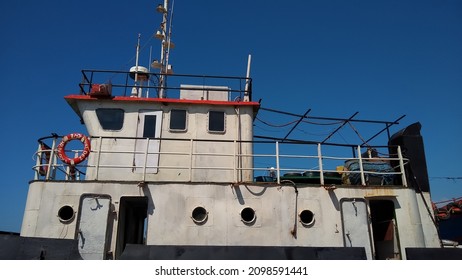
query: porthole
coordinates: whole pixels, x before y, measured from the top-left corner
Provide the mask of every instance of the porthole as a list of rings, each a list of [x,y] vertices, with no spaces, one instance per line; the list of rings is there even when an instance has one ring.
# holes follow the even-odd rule
[[[299,219],[302,225],[306,226],[310,226],[313,225],[314,221],[315,221],[314,217],[314,213],[312,211],[308,210],[304,210],[299,213]]]
[[[59,220],[63,223],[68,223],[72,222],[75,216],[75,212],[73,208],[71,206],[67,205],[63,206],[58,210],[58,216]]]
[[[250,207],[245,207],[247,208],[242,209],[240,214],[242,222],[245,224],[250,225],[254,223],[256,219],[256,215],[255,210]]]
[[[197,224],[204,224],[207,220],[208,217],[208,213],[204,207],[200,206],[199,206],[195,208],[194,208],[191,215],[192,220]]]

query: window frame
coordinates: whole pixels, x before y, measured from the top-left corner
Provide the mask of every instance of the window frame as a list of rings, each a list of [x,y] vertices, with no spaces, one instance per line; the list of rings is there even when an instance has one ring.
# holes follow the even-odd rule
[[[219,110],[209,110],[207,116],[207,129],[208,133],[215,134],[225,134],[226,132],[226,112],[223,110],[217,111]],[[222,113],[223,115],[223,129],[222,131],[216,130],[212,130],[210,129],[211,115],[212,111],[214,113]]]
[[[125,110],[124,110],[120,108],[96,108],[95,111],[96,116],[101,129],[105,131],[120,131],[123,129],[125,120]],[[104,111],[108,112],[106,111],[122,112],[121,117],[120,129],[119,126],[119,125],[116,127],[107,127],[107,124],[102,124],[104,123],[104,119],[102,122],[102,115],[101,115],[97,112],[102,112]],[[109,125],[113,125],[112,123]]]
[[[174,132],[186,132],[188,129],[188,110],[184,109],[171,109],[170,112],[169,127],[169,131]],[[172,120],[173,112],[175,111],[183,111],[184,113],[184,129],[176,128],[172,128]]]

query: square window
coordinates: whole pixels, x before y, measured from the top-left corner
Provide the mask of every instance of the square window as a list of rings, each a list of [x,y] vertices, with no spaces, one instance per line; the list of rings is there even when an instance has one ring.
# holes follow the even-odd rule
[[[118,130],[122,129],[124,120],[124,110],[120,109],[112,108],[100,108],[96,109],[96,114],[98,119],[101,126],[104,130]]]
[[[187,113],[186,115],[186,110],[172,109],[170,112],[170,130],[185,131],[186,131],[186,119]]]
[[[225,131],[225,113],[222,111],[209,111],[209,117],[208,128],[209,132],[215,132],[224,133]]]

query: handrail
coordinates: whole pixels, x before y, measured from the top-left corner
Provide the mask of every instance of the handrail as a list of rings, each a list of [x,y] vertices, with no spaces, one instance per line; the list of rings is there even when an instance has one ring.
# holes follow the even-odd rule
[[[73,169],[58,160],[56,149],[58,141],[63,136],[53,135],[52,136],[40,138],[38,150],[35,154],[37,158],[33,169],[35,173],[34,180],[74,180],[89,179],[84,177],[90,168],[95,172],[90,180],[101,180],[100,171],[104,169],[124,170],[128,173],[133,174],[133,162],[120,162],[102,163],[102,158],[117,154],[121,156],[138,155],[142,157],[143,166],[135,166],[142,171],[140,175],[143,182],[148,179],[148,169],[155,168],[160,172],[173,169],[184,170],[188,172],[186,181],[193,181],[193,173],[202,170],[217,170],[230,171],[234,175],[228,180],[236,182],[243,180],[239,172],[246,171],[252,172],[254,178],[262,174],[268,174],[270,170],[269,166],[274,166],[274,181],[279,184],[287,173],[312,172],[319,174],[319,185],[326,185],[329,178],[329,173],[333,173],[341,179],[345,177],[359,175],[358,184],[365,186],[369,185],[368,176],[400,176],[401,185],[407,187],[405,171],[405,166],[408,160],[403,157],[400,147],[397,148],[397,154],[392,157],[381,157],[371,158],[362,156],[360,145],[356,151],[357,157],[333,156],[327,155],[323,150],[324,145],[320,143],[315,145],[316,151],[312,154],[297,154],[288,152],[282,153],[282,146],[300,145],[302,151],[306,151],[308,146],[313,146],[313,144],[284,143],[267,141],[246,141],[228,140],[224,141],[201,139],[152,138],[148,140],[158,140],[163,141],[162,148],[165,143],[174,143],[188,148],[181,151],[163,149],[154,152],[149,150],[149,146],[152,141],[146,141],[146,146],[143,150],[125,149],[116,150],[104,148],[103,140],[115,138],[113,137],[91,137],[92,141],[97,141],[93,147],[90,154],[91,161],[86,161]],[[239,151],[236,146],[245,143],[256,145],[263,143],[274,145],[274,153],[257,153],[247,154]],[[197,146],[208,142],[227,143],[234,146],[224,152],[198,151]],[[168,163],[153,165],[148,164],[147,157],[154,155],[161,157],[184,157],[180,165],[173,165]],[[199,157],[211,157],[215,159],[223,158],[219,162],[224,164],[209,166],[196,162]],[[390,168],[382,170],[367,170],[367,165],[380,164],[388,164]],[[336,162],[342,162],[344,167],[348,163],[358,167],[357,170],[338,169],[339,165],[332,165]],[[146,138],[128,137],[117,137],[118,141],[132,141]],[[243,165],[237,163],[243,159],[252,159],[252,165]],[[43,149],[41,143],[52,142],[48,145],[51,149]],[[42,162],[46,152],[50,155],[48,162]],[[305,162],[316,164],[316,168],[309,168]],[[80,150],[70,150],[66,152],[80,153]],[[47,171],[45,175],[41,171],[45,167]],[[187,146],[179,143],[189,142]],[[213,177],[206,180],[213,181]],[[304,164],[299,164],[300,160]]]
[[[163,74],[150,72],[145,74],[149,77],[155,77],[155,80],[150,79],[145,84],[139,83],[140,84],[131,83],[129,78],[132,73],[128,71],[100,70],[86,69],[88,70],[81,70],[82,76],[82,81],[79,85],[80,90],[80,94],[87,95],[91,92],[92,85],[97,84],[110,83],[112,88],[119,88],[123,89],[121,93],[116,95],[126,96],[128,88],[129,92],[132,87],[149,90],[151,89],[158,90],[168,90],[177,92],[184,89],[179,82],[174,79],[181,78],[183,83],[194,82],[197,87],[188,87],[187,90],[219,91],[228,92],[238,96],[232,96],[228,99],[233,100],[238,97],[242,100],[243,96],[248,95],[251,101],[252,95],[252,86],[245,87],[245,84],[252,84],[252,79],[249,77],[225,76],[198,75],[190,74]],[[227,86],[227,88],[220,88],[215,84],[206,84],[205,81],[219,81],[226,84],[220,84],[220,86]],[[169,83],[159,86],[158,82],[162,77],[169,78]],[[230,86],[230,83],[235,86]]]

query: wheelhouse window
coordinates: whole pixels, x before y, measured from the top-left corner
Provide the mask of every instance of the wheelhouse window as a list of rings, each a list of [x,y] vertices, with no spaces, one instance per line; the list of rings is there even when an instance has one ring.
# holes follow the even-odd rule
[[[104,130],[118,130],[122,129],[124,120],[124,110],[120,109],[112,108],[100,108],[96,109],[96,114],[99,122],[101,126]]]
[[[176,109],[172,109],[170,112],[170,130],[175,131],[186,131],[187,129],[187,112],[186,110]]]
[[[225,112],[221,111],[209,111],[208,131],[214,133],[224,133],[225,131]]]

